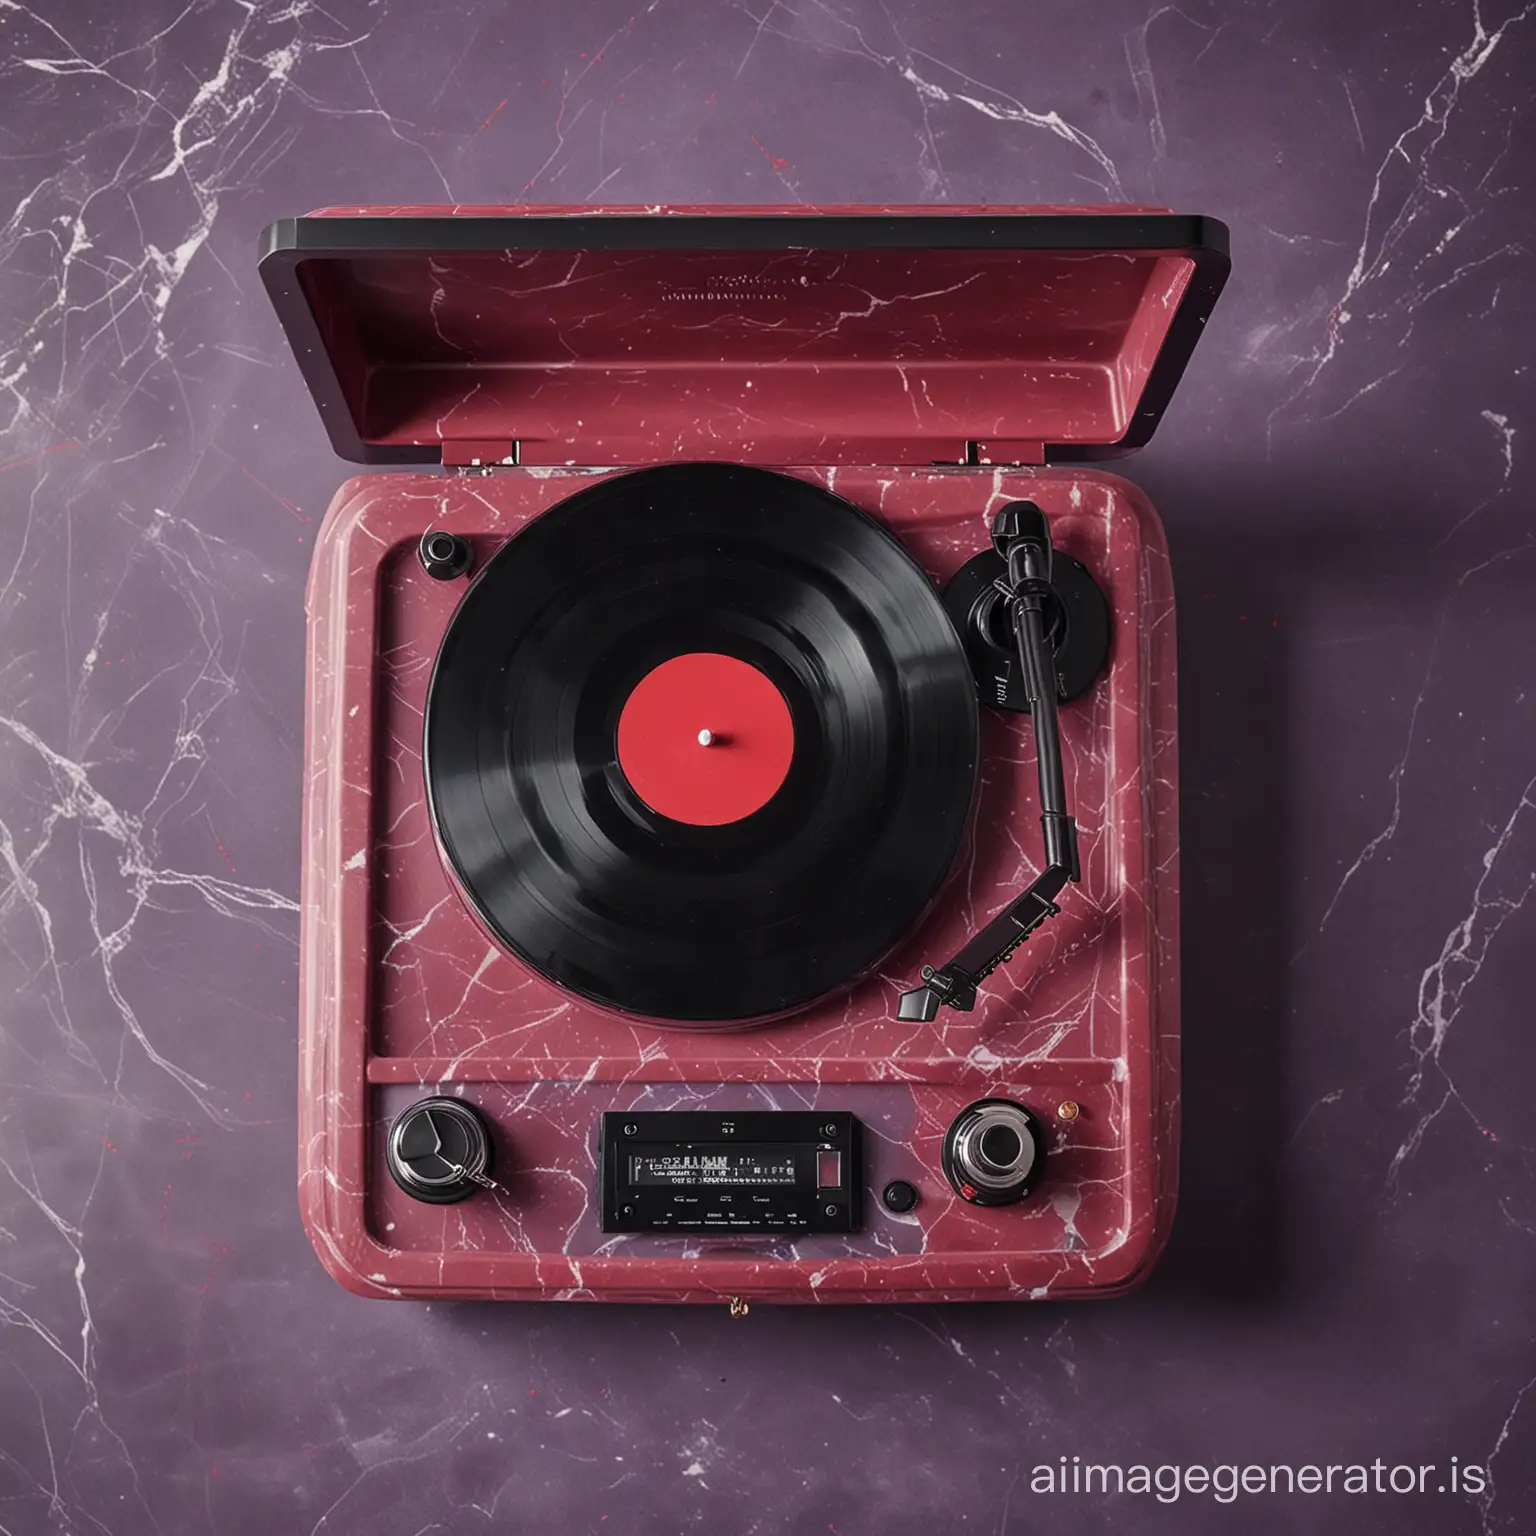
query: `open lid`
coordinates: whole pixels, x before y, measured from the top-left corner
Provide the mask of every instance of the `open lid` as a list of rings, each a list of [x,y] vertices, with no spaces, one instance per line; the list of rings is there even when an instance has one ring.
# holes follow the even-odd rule
[[[363,463],[630,465],[706,457],[758,463],[1054,462],[1115,457],[1145,444],[1161,417],[1229,271],[1227,228],[1217,220],[1150,209],[857,208],[581,209],[337,209],[272,224],[261,239],[260,272],[339,455]]]

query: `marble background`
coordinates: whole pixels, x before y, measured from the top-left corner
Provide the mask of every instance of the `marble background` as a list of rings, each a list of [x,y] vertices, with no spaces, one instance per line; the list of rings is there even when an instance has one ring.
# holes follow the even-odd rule
[[[1529,1530],[1536,1503],[1536,1206],[1531,963],[1536,865],[1531,375],[1536,7],[1513,2],[1026,0],[923,6],[908,0],[568,0],[559,6],[288,0],[0,0],[0,1464],[0,1528],[9,1533],[944,1532],[1484,1532]],[[295,1006],[303,576],[318,520],[344,468],[332,457],[253,271],[256,233],[271,218],[344,201],[1092,201],[1127,197],[1220,216],[1232,225],[1235,274],[1156,443],[1128,467],[1165,514],[1181,590],[1187,1163],[1175,1242],[1151,1285],[1118,1304],[817,1312],[387,1305],[352,1299],[325,1277],[301,1234],[294,1197]],[[1115,1502],[1031,1494],[1028,1468],[1074,1453],[1089,1461],[1490,1463],[1488,1494]]]

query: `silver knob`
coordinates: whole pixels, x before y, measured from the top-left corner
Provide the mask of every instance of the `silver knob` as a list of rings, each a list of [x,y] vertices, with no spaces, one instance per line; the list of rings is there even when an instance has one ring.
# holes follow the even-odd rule
[[[454,1204],[480,1188],[495,1187],[489,1175],[493,1149],[488,1124],[478,1110],[459,1098],[439,1096],[417,1101],[396,1117],[387,1136],[386,1163],[395,1182],[413,1198],[435,1204]]]
[[[1006,1099],[987,1099],[968,1106],[952,1122],[943,1147],[943,1167],[949,1181],[961,1197],[975,1204],[998,1205],[1013,1203],[1027,1195],[1038,1180],[1044,1163],[1045,1142],[1036,1120],[1022,1105]]]

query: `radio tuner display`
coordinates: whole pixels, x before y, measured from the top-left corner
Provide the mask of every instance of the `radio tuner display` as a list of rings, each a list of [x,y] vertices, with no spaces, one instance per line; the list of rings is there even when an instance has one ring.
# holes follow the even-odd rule
[[[722,1151],[708,1150],[692,1151],[654,1146],[634,1149],[629,1155],[629,1182],[635,1186],[658,1185],[681,1186],[755,1187],[793,1185],[798,1181],[794,1154],[781,1147],[743,1147]]]
[[[743,1111],[734,1113],[681,1110],[604,1113],[600,1130],[601,1222],[605,1232],[669,1234],[678,1237],[761,1233],[804,1234],[857,1231],[862,1224],[861,1124],[847,1111]]]

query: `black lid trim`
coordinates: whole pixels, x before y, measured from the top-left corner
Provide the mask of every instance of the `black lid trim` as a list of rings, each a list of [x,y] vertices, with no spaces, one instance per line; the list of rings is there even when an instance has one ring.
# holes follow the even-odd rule
[[[1156,430],[1230,272],[1229,230],[1220,220],[1200,215],[1110,213],[1046,214],[610,214],[328,216],[279,219],[263,230],[258,249],[259,272],[338,456],[364,464],[440,463],[441,444],[384,445],[367,441],[358,432],[319,326],[297,276],[302,261],[353,256],[503,250],[662,249],[736,250],[897,248],[1136,252],[1185,256],[1194,266],[1125,436],[1110,444],[1046,444],[1046,463],[1085,462],[1118,458],[1144,445]]]

